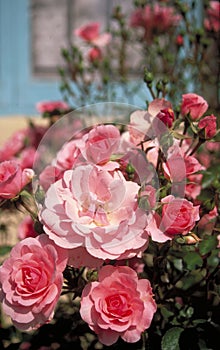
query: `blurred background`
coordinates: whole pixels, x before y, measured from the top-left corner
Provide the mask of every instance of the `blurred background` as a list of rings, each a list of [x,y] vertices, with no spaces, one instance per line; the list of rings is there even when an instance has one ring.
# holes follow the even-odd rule
[[[132,0],[61,0],[21,0],[17,1],[11,0],[0,0],[0,92],[0,116],[24,114],[36,114],[35,103],[41,100],[54,100],[62,98],[59,89],[59,77],[57,71],[57,65],[62,66],[61,48],[68,46],[68,43],[74,41],[73,29],[91,21],[96,21],[100,22],[103,29],[107,26],[113,7],[117,4],[123,4],[123,7],[128,7],[132,5]]]
[[[139,81],[143,83],[143,63],[152,72],[165,72],[168,77],[173,79],[175,89],[183,93],[190,92],[181,86],[183,79],[188,80],[187,87],[195,92],[200,93],[218,110],[219,92],[218,80],[220,75],[219,54],[216,49],[216,44],[219,37],[219,29],[208,28],[204,31],[204,20],[207,8],[216,1],[202,0],[198,1],[188,0],[180,1],[156,0],[149,1],[135,0],[20,0],[0,0],[0,118],[3,123],[3,117],[19,115],[26,116],[39,114],[36,110],[36,103],[40,101],[62,100],[63,96],[60,91],[61,78],[58,72],[58,67],[64,70],[68,67],[69,51],[62,57],[61,50],[77,45],[80,49],[84,46],[82,41],[74,35],[74,29],[91,22],[99,22],[101,33],[111,28],[112,14],[116,6],[120,6],[129,17],[136,4],[147,3],[151,5],[158,3],[165,7],[170,3],[174,5],[184,19],[186,19],[185,27],[178,23],[169,23],[170,28],[158,31],[158,25],[165,25],[166,17],[151,28],[152,41],[148,41],[139,36],[139,41],[135,38],[131,40],[131,50],[123,51],[123,45],[130,41],[130,32],[129,24],[125,28],[120,12],[116,13],[117,29],[121,34],[118,61],[118,71],[112,75],[112,60],[107,51],[103,67],[109,74],[108,79],[114,81],[118,95],[118,78],[127,83],[131,81],[129,75],[135,66],[131,80],[137,79],[137,69],[139,69]],[[134,53],[137,53],[141,46],[143,59],[141,64],[134,62]],[[140,91],[129,95],[138,96],[144,101],[146,92],[146,86],[143,95]],[[133,27],[133,32],[138,38],[140,28]],[[82,106],[82,100],[76,100],[75,106]],[[92,62],[93,71],[101,67]],[[121,69],[123,58],[127,71]],[[117,45],[112,40],[111,51]],[[100,91],[105,84],[104,75]],[[114,99],[108,96],[106,100],[113,101]],[[215,19],[219,24],[219,13]],[[134,104],[139,105],[139,101],[134,100]],[[177,32],[173,29],[179,26]],[[9,118],[4,126],[9,124]],[[147,32],[149,24],[144,30]],[[131,102],[130,97],[126,102]],[[108,67],[104,66],[107,61]],[[77,74],[81,74],[79,70]]]

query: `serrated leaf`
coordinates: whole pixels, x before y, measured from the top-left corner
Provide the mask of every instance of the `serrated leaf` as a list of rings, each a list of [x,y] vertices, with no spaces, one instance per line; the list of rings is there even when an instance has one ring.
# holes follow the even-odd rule
[[[166,332],[162,339],[162,343],[161,344],[162,350],[180,350],[179,344],[179,340],[180,336],[184,329],[180,327],[173,327]]]
[[[200,242],[199,243],[198,248],[199,246],[199,251],[201,255],[205,255],[211,252],[212,250],[216,248],[217,244],[217,240],[215,236],[207,236],[205,239]]]
[[[186,265],[187,269],[192,270],[196,269],[197,268],[202,266],[203,264],[203,260],[200,255],[196,252],[188,252],[183,258],[184,261]]]

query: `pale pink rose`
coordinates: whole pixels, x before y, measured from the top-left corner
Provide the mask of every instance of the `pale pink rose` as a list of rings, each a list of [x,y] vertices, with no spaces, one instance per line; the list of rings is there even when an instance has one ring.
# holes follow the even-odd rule
[[[80,159],[81,154],[81,150],[85,148],[85,146],[84,141],[78,140],[72,140],[72,141],[65,143],[57,154],[55,160],[52,161],[52,165],[59,169],[63,171],[72,169],[77,163],[78,162],[82,161],[82,159]]]
[[[198,128],[204,133],[204,137],[205,139],[209,139],[213,138],[216,134],[217,130],[217,118],[213,114],[209,116],[207,116],[205,117],[200,120],[198,124]]]
[[[145,208],[148,210],[152,210],[156,205],[156,199],[157,201],[156,194],[156,188],[155,188],[149,184],[144,187],[143,186],[139,194],[139,202],[141,201],[143,204],[144,208]]]
[[[24,147],[25,145],[25,140],[27,136],[27,129],[21,129],[23,130],[16,131],[4,144],[0,149],[0,162],[12,159],[12,157],[16,156]]]
[[[148,219],[148,225],[146,229],[149,235],[154,242],[163,243],[169,240],[171,240],[171,237],[167,235],[164,231],[161,226],[161,218],[159,214],[155,212],[152,212],[150,217]]]
[[[1,163],[0,164],[0,199],[7,199],[14,198],[32,179],[34,175],[34,171],[31,169],[23,169],[23,171],[21,167],[16,161],[12,160],[8,160],[10,161],[5,161]]]
[[[193,120],[197,120],[206,112],[208,108],[208,104],[204,98],[194,93],[188,93],[182,95],[181,112],[182,115],[185,116],[189,114],[192,119]]]
[[[152,138],[152,134],[151,129],[153,121],[153,117],[149,112],[142,110],[137,110],[130,115],[130,122],[128,126],[129,133],[130,137],[130,141],[137,146],[141,144],[139,143],[147,139],[151,139]]]
[[[66,102],[62,101],[41,101],[36,104],[36,110],[40,113],[44,113],[48,112],[49,113],[57,110],[60,111],[67,111],[71,108],[70,107]]]
[[[40,173],[39,178],[39,183],[42,187],[44,191],[47,191],[51,184],[55,182],[62,177],[63,172],[55,166],[49,165]]]
[[[111,34],[106,32],[107,33],[104,33],[100,34],[100,23],[96,22],[93,22],[86,25],[84,25],[76,29],[75,28],[74,34],[87,42],[93,44],[94,46],[101,47],[106,46],[111,40]]]
[[[64,173],[63,178],[51,185],[46,194],[45,203],[40,215],[45,231],[56,244],[67,249],[73,249],[74,254],[74,248],[85,247],[88,253],[96,258],[103,259],[118,259],[129,258],[135,256],[146,248],[148,244],[148,236],[145,231],[147,223],[147,216],[138,206],[137,197],[140,186],[132,181],[126,181],[124,177],[120,171],[108,171],[90,164],[88,165],[79,166],[72,170],[68,170]]]
[[[90,62],[96,62],[94,63],[101,61],[103,57],[103,55],[101,49],[97,47],[95,47],[91,48],[88,52],[88,58]]]
[[[18,237],[21,241],[22,240],[29,237],[36,237],[38,235],[34,228],[34,223],[33,219],[29,216],[26,216],[21,222],[18,226]]]
[[[83,153],[85,158],[90,162],[97,164],[101,164],[105,163],[109,161],[111,156],[118,151],[119,146],[120,142],[120,132],[115,126],[111,125],[98,125],[93,128],[89,133],[85,135],[83,139],[85,142],[85,149]]]
[[[162,210],[162,216],[161,227],[166,235],[171,236],[178,234],[186,235],[193,228],[200,217],[199,214],[199,206],[193,206],[193,203],[187,200],[188,199],[176,198],[170,194],[161,200],[163,205]]]
[[[63,277],[62,273],[65,268],[67,259],[66,252],[60,248],[56,247],[52,241],[50,241],[47,235],[42,234],[36,238],[27,238],[21,241],[11,250],[10,257],[6,259],[0,269],[0,299],[2,303],[3,310],[7,315],[11,317],[12,321],[16,328],[23,330],[29,330],[37,327],[47,322],[53,317],[54,309],[60,296],[63,282]]]
[[[175,153],[175,150],[168,158],[166,163],[163,163],[163,167],[164,173],[166,178],[170,179],[173,181],[181,181],[187,178],[191,175],[201,170],[204,170],[204,168],[194,156],[186,156],[182,157],[181,153],[177,148]]]
[[[153,316],[156,311],[157,307],[153,298],[152,289],[149,280],[145,279],[138,280],[136,272],[127,266],[116,267],[112,266],[104,266],[99,272],[99,281],[90,283],[84,288],[82,295],[80,313],[82,318],[97,335],[101,343],[108,346],[114,344],[120,336],[125,342],[134,343],[140,339],[142,332],[150,326]]]
[[[207,30],[210,31],[219,32],[220,30],[220,2],[218,1],[210,1],[208,9],[206,11],[206,17],[204,21],[204,25]]]

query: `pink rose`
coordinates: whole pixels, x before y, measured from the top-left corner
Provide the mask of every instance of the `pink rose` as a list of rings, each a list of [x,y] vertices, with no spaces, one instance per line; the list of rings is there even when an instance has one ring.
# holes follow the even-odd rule
[[[15,161],[11,160],[9,161],[5,161],[1,163],[0,164],[0,199],[5,198],[3,199],[8,199],[13,198],[31,181],[34,175],[34,173],[32,169],[26,169],[22,170],[21,166]]]
[[[209,233],[211,233],[213,230],[215,226],[215,225],[218,215],[217,207],[213,207],[215,208],[208,213],[202,216],[202,217],[198,224],[198,228],[204,232]]]
[[[46,194],[45,203],[40,215],[45,231],[56,244],[67,249],[71,249],[74,255],[74,248],[84,247],[90,255],[96,258],[103,259],[120,259],[133,257],[146,248],[148,244],[148,236],[145,231],[147,223],[147,216],[138,206],[137,197],[140,186],[134,182],[126,181],[124,177],[120,171],[114,170],[108,171],[90,164],[76,167],[72,170],[68,170],[64,173],[63,178],[51,185]],[[84,265],[88,264],[85,259]]]
[[[33,219],[29,216],[26,216],[19,225],[18,228],[18,237],[21,241],[22,240],[29,237],[36,237],[37,235],[37,233],[34,228],[34,223]]]
[[[51,184],[53,183],[62,177],[62,171],[54,166],[50,165],[49,165],[40,173],[39,178],[39,183],[42,187],[44,191],[47,191]]]
[[[152,289],[150,283],[147,279],[138,279],[136,272],[130,268],[125,266],[118,267],[110,266],[103,266],[99,272],[99,281],[90,283],[84,288],[82,295],[80,313],[82,318],[97,335],[101,343],[108,346],[116,342],[120,336],[125,341],[129,343],[137,342],[140,338],[142,332],[150,326],[153,316],[156,311],[157,307],[153,298]]]
[[[162,6],[159,4],[149,4],[143,8],[139,8],[132,13],[130,20],[130,25],[133,27],[141,27],[145,30],[144,37],[145,39],[150,42],[156,34],[162,34],[166,32],[174,27],[180,22],[181,16],[175,13],[175,8],[170,6]]]
[[[101,61],[103,57],[101,49],[97,47],[94,47],[90,49],[88,53],[88,58],[90,62],[97,62]]]
[[[9,160],[13,157],[15,156],[24,148],[25,144],[25,140],[27,136],[27,130],[25,129],[17,131],[4,143],[0,150],[0,162],[2,161]]]
[[[66,111],[70,109],[69,105],[65,102],[61,101],[41,101],[43,102],[39,102],[36,104],[36,108],[39,113],[52,112],[56,110],[62,111]]]
[[[87,42],[93,44],[94,46],[101,47],[106,46],[111,40],[111,34],[106,32],[107,33],[104,33],[100,34],[100,23],[96,22],[93,22],[86,25],[84,25],[79,28],[75,29],[74,34]]]
[[[0,299],[5,313],[10,316],[16,328],[23,330],[28,330],[39,326],[47,322],[52,318],[54,310],[60,295],[63,282],[63,277],[62,273],[66,265],[67,258],[65,251],[56,247],[44,233],[36,238],[27,238],[18,243],[11,251],[9,258],[5,260],[3,264],[0,268]]]
[[[202,187],[201,183],[202,181],[203,175],[201,174],[192,174],[187,177],[187,182],[185,190],[185,194],[188,198],[195,199],[196,199],[199,194],[200,194]]]
[[[220,30],[220,5],[219,1],[210,1],[208,9],[206,11],[206,17],[204,21],[204,25],[207,30],[210,31],[219,32]]]
[[[189,114],[192,119],[195,120],[199,119],[207,110],[208,108],[208,103],[200,96],[194,93],[190,93],[182,95],[181,112],[182,115],[184,116],[188,114]]]
[[[170,108],[166,108],[168,109],[161,109],[160,112],[155,116],[160,120],[169,128],[171,128],[174,120],[174,113],[172,109]]]
[[[187,200],[188,199],[176,198],[172,195],[168,195],[168,196],[162,199],[161,201],[163,205],[162,210],[162,216],[161,227],[163,228],[165,235],[172,236],[176,234],[180,234],[184,235],[188,233],[195,225],[196,221],[198,221],[200,217],[199,216],[199,206],[193,206],[193,203]]]
[[[200,135],[202,131],[204,133],[204,137],[205,139],[209,139],[213,138],[216,134],[217,128],[217,121],[216,123],[217,118],[213,114],[209,116],[207,116],[205,117],[200,120],[198,124],[198,128],[201,130]]]
[[[32,168],[33,166],[34,161],[36,156],[36,149],[33,147],[26,147],[20,154],[19,160],[20,166],[21,164],[22,169],[27,168]]]
[[[98,125],[93,128],[89,133],[85,135],[84,139],[85,143],[85,150],[83,153],[88,161],[97,164],[107,163],[110,159],[111,155],[117,152],[120,142],[120,132],[115,126],[111,125]]]

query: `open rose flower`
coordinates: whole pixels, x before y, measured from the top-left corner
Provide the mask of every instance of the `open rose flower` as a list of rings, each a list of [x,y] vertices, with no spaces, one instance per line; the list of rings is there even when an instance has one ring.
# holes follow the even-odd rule
[[[101,343],[109,346],[116,342],[120,336],[125,342],[132,343],[137,342],[140,338],[142,332],[150,326],[153,316],[156,311],[156,304],[153,298],[150,282],[146,279],[138,279],[136,272],[130,268],[125,266],[118,267],[108,266],[104,266],[99,272],[99,281],[88,284],[83,290],[81,304],[80,313],[82,318],[97,335]]]
[[[10,199],[15,197],[32,179],[34,175],[34,171],[31,169],[26,169],[22,170],[21,166],[16,161],[12,160],[8,161],[5,161],[1,163],[0,164],[0,199]]]
[[[92,23],[87,24],[75,29],[74,34],[87,42],[92,44],[97,47],[101,47],[105,46],[110,42],[111,38],[111,34],[106,32],[101,34],[100,33],[100,23],[96,22],[92,22]]]
[[[9,258],[5,260],[3,264],[0,268],[0,299],[5,313],[10,316],[14,324],[18,329],[27,330],[40,326],[51,319],[57,302],[60,296],[63,281],[63,277],[62,273],[66,265],[67,257],[66,252],[60,248],[56,247],[53,242],[49,239],[47,235],[43,234],[35,238],[27,238],[18,243],[11,251]]]
[[[162,216],[161,227],[166,235],[171,236],[178,234],[186,235],[195,225],[196,221],[198,221],[200,217],[199,214],[199,206],[193,206],[193,203],[187,200],[188,199],[176,198],[171,195],[166,196],[160,201],[163,203],[162,212]]]
[[[48,112],[48,113],[52,112],[56,110],[62,111],[66,111],[70,109],[69,105],[66,102],[62,101],[41,101],[43,102],[39,102],[36,104],[36,108],[39,113],[44,113]]]
[[[140,186],[132,181],[126,181],[124,177],[120,171],[114,170],[108,171],[99,167],[89,164],[76,167],[75,169],[64,172],[63,178],[51,185],[46,194],[45,203],[40,215],[45,231],[56,244],[67,249],[71,250],[74,255],[74,248],[84,247],[91,256],[100,259],[120,259],[133,257],[146,248],[148,244],[148,236],[145,230],[147,223],[147,217],[143,211],[138,207],[137,197]],[[84,266],[88,262],[84,260]]]
[[[192,119],[193,120],[197,120],[206,112],[208,108],[208,104],[204,98],[194,93],[188,93],[182,95],[181,112],[182,115],[185,116],[189,114]]]
[[[115,153],[116,153],[119,147],[120,141],[120,135],[119,131],[115,126],[111,125],[98,125],[92,129],[89,133],[84,136],[85,144],[85,149],[84,153],[87,160],[95,164],[99,164],[104,163],[110,160],[110,156]]]

